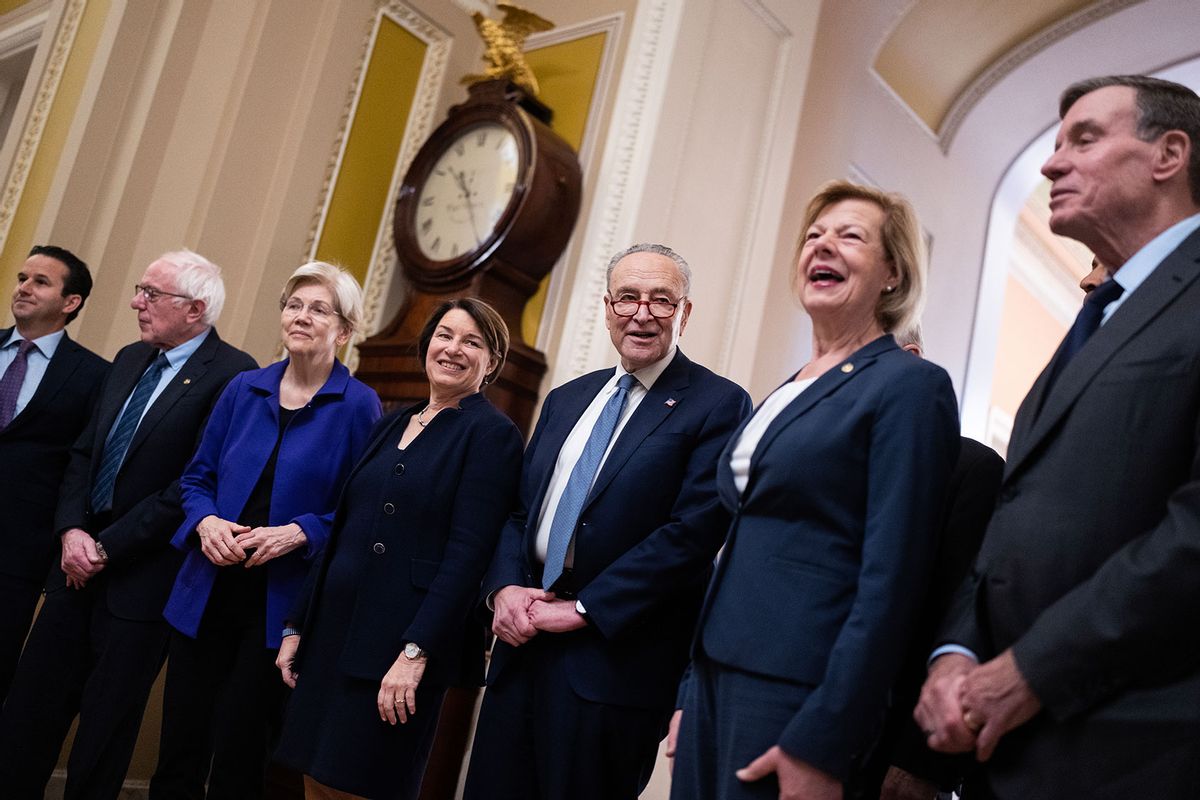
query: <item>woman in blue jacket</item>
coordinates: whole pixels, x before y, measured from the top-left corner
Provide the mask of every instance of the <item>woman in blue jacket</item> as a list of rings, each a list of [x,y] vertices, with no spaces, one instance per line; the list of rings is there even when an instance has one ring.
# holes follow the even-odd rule
[[[418,349],[430,387],[429,399],[381,420],[364,456],[348,478],[330,541],[313,580],[314,589],[289,616],[297,628],[287,632],[277,660],[285,682],[294,685],[277,759],[304,773],[308,797],[416,798],[447,686],[482,684],[486,629],[471,613],[500,531],[513,502],[521,468],[522,439],[515,425],[479,392],[503,368],[509,333],[499,313],[481,301],[465,298],[446,302],[436,309],[420,334]]]
[[[672,798],[691,800],[801,797],[810,800],[840,800],[879,731],[930,571],[948,477],[959,446],[956,401],[948,375],[940,368],[900,349],[888,331],[907,328],[919,315],[924,285],[922,234],[911,206],[901,197],[840,180],[824,186],[808,204],[793,286],[813,325],[812,359],[769,397],[731,439],[717,465],[718,492],[734,519],[699,621],[690,678],[683,690]]]
[[[362,291],[352,276],[333,265],[313,261],[295,270],[280,298],[282,336],[287,360],[236,376],[226,388],[211,414],[197,451],[180,481],[185,520],[171,543],[187,553],[163,614],[175,630],[170,648],[158,766],[152,779],[151,794],[164,797],[202,797],[215,798],[254,798],[263,794],[266,761],[280,724],[284,692],[274,668],[284,617],[304,582],[310,563],[324,548],[344,479],[366,446],[370,430],[382,413],[376,392],[352,377],[336,356],[362,318]]]

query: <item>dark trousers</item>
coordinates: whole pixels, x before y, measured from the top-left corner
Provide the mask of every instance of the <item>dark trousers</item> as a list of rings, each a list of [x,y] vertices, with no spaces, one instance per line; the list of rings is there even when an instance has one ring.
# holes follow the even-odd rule
[[[650,779],[671,709],[649,710],[591,702],[578,696],[570,685],[567,665],[561,647],[556,646],[554,634],[538,634],[506,667],[504,673],[485,693],[471,755],[464,800],[635,800]]]
[[[779,786],[774,774],[752,783],[742,783],[735,774],[776,744],[781,733],[811,691],[805,686],[765,678],[721,667],[703,659],[693,663],[686,694],[677,745],[671,792],[671,800],[778,800]]]
[[[0,784],[6,798],[41,799],[73,718],[78,714],[79,723],[69,758],[65,798],[95,800],[117,797],[126,775],[149,693],[165,659],[169,629],[165,622],[131,621],[117,618],[108,611],[102,574],[83,590],[66,588],[49,593],[30,634],[0,719]]]
[[[0,574],[0,630],[0,707],[7,696],[26,637],[29,631],[41,592],[43,582],[26,578]]]
[[[150,786],[151,800],[190,800],[224,798],[248,800],[264,795],[267,759],[277,742],[286,688],[274,663],[278,650],[265,647],[264,603],[252,603],[240,610],[208,609],[195,640],[178,632],[172,632],[165,690],[158,764]]]

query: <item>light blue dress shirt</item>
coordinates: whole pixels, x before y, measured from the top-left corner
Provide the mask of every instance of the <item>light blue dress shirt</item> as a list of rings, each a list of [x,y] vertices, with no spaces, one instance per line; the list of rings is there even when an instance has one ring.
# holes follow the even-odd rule
[[[64,328],[33,340],[33,346],[27,354],[26,373],[15,404],[14,418],[21,413],[35,393],[65,333]],[[8,339],[0,349],[0,376],[4,373],[16,358],[19,343],[25,339],[14,327]]]

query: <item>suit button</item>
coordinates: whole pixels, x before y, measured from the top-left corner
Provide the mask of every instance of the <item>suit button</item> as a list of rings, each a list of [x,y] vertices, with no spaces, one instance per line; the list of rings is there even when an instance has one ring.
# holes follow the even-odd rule
[[[405,470],[405,465],[402,463],[397,463],[394,468],[394,475],[399,476],[403,474]]]
[[[376,542],[373,546],[373,551],[377,554],[381,555],[386,552],[386,548],[384,544],[380,542]]]
[[[395,510],[394,504],[388,502],[383,505],[383,509],[384,513],[390,515],[394,514]]]

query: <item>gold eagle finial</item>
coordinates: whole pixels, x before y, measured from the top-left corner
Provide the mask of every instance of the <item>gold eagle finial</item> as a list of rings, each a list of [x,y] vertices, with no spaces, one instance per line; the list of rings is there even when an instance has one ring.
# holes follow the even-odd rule
[[[496,6],[505,16],[498,22],[476,11],[471,16],[486,46],[482,59],[489,65],[483,73],[464,76],[462,83],[471,84],[504,77],[536,97],[539,89],[535,75],[525,60],[522,48],[525,40],[531,33],[546,31],[556,27],[553,23],[534,13],[506,3],[500,3]]]

